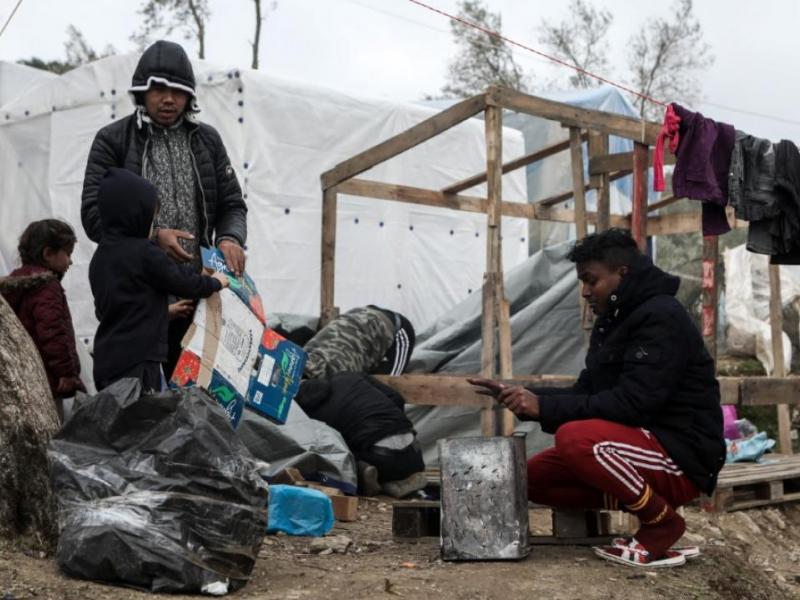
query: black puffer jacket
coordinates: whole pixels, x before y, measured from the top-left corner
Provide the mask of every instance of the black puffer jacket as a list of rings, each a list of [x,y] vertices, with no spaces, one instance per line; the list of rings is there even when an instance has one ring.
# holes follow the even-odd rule
[[[679,286],[679,279],[660,270],[646,257],[641,257],[610,298],[608,312],[595,322],[585,367],[573,388],[560,389],[532,388],[540,397],[540,418],[543,430],[554,433],[560,425],[571,421],[598,418],[650,430],[690,480],[703,492],[712,493],[725,458],[725,448],[719,388],[715,375],[714,363],[704,346],[702,338],[686,311],[674,296]]]
[[[94,343],[94,377],[97,382],[108,381],[144,361],[164,362],[167,358],[168,295],[194,299],[206,298],[221,289],[221,283],[212,277],[195,273],[188,267],[175,264],[148,236],[157,205],[157,190],[148,182],[124,169],[113,168],[108,171],[101,182],[99,192],[99,206],[104,234],[89,265],[89,277],[99,324]]]
[[[224,237],[232,238],[245,245],[247,232],[246,219],[247,210],[240,187],[219,133],[211,126],[184,118],[184,125],[189,131],[189,138],[199,191],[198,205],[202,221],[203,245],[209,245]],[[107,126],[97,133],[91,148],[86,169],[82,196],[81,217],[86,234],[95,242],[99,242],[102,234],[97,203],[98,186],[105,172],[112,167],[124,168],[138,175],[142,175],[144,157],[148,148],[149,126],[142,122],[138,112]],[[180,45],[158,41],[144,53],[133,77],[134,89],[148,82],[150,77],[163,83],[167,79],[182,88],[194,89],[194,77],[189,61]],[[193,97],[189,106],[195,106]]]

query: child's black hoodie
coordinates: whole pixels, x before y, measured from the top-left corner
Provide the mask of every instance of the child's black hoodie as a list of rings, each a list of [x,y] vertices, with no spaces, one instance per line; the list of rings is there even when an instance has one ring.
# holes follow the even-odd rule
[[[177,265],[148,237],[157,207],[157,189],[146,180],[125,169],[110,168],[101,181],[98,192],[98,204],[103,234],[89,267],[89,278],[95,301],[96,315],[100,322],[94,342],[94,381],[107,381],[146,361],[164,362],[167,356],[168,295],[191,299],[208,297],[223,287],[215,278],[195,273],[189,268]]]

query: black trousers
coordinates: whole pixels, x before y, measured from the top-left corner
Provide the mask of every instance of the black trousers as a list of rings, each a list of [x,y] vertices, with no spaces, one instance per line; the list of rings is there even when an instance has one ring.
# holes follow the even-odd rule
[[[161,363],[152,361],[146,361],[140,363],[118,375],[103,381],[96,382],[97,389],[102,390],[120,379],[131,378],[138,379],[142,386],[143,393],[151,392],[153,391],[157,392],[161,390]]]

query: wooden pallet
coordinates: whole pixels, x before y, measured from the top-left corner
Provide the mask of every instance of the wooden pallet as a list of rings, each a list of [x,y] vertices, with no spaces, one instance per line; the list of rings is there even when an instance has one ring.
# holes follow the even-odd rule
[[[792,456],[766,454],[762,463],[734,463],[725,465],[720,473],[717,488],[711,497],[704,497],[701,501],[702,508],[710,512],[717,512],[739,510],[800,500],[800,455]]]

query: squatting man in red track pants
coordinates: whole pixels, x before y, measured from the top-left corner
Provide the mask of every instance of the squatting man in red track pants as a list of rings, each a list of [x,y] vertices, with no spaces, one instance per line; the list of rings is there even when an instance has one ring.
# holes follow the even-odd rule
[[[477,377],[468,381],[493,396],[522,420],[539,420],[544,431],[555,434],[555,447],[539,453],[528,461],[529,499],[535,502],[566,509],[623,509],[636,515],[642,525],[633,538],[616,538],[612,545],[594,548],[602,559],[645,568],[677,566],[699,553],[697,548],[672,548],[685,531],[685,520],[674,510],[695,498],[701,492],[712,493],[725,456],[719,389],[714,364],[695,325],[675,296],[681,281],[659,269],[640,251],[628,231],[612,229],[578,240],[568,257],[575,265],[583,296],[597,316],[585,364],[575,384],[569,388],[526,388]]]

